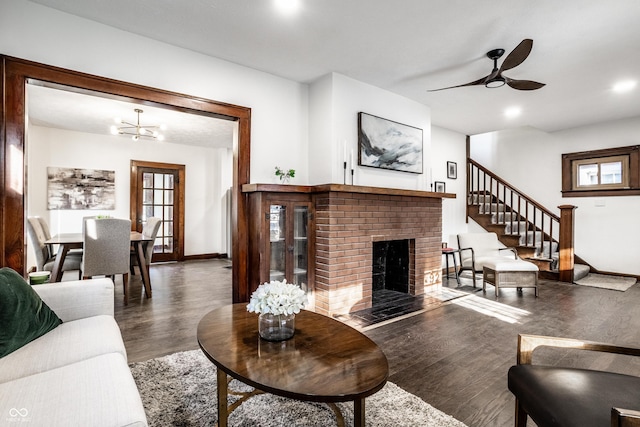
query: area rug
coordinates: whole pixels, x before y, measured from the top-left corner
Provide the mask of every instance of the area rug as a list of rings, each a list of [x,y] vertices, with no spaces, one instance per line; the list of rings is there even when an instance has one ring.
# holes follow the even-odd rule
[[[574,282],[574,283],[579,285],[621,291],[625,291],[627,290],[636,283],[636,278],[605,275],[591,273],[584,277]]]
[[[217,421],[216,380],[216,368],[198,349],[173,354],[159,358],[131,364],[131,371],[139,389],[150,426],[215,426]],[[251,398],[238,407],[229,417],[229,425],[235,427],[253,427],[336,426],[336,417],[329,407],[321,403],[303,402],[262,393]],[[383,389],[366,399],[366,426],[465,427],[463,423],[440,411],[388,381]],[[347,427],[353,424],[353,403],[338,403]],[[252,388],[235,380],[230,383],[230,389],[249,392]],[[229,395],[229,404],[238,399]]]

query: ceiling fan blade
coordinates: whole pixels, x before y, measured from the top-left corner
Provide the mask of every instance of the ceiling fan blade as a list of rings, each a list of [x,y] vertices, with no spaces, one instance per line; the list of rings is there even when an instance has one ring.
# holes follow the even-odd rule
[[[499,73],[513,68],[521,64],[529,55],[532,49],[533,41],[532,39],[524,39],[505,59],[502,64],[500,68]]]
[[[461,87],[471,86],[484,84],[484,83],[489,76],[486,76],[482,78],[475,81],[464,84],[448,87],[441,88],[432,90],[427,90],[427,92],[432,92]]]
[[[534,90],[542,88],[546,84],[528,80],[515,80],[506,78],[506,82],[511,88],[519,90]]]

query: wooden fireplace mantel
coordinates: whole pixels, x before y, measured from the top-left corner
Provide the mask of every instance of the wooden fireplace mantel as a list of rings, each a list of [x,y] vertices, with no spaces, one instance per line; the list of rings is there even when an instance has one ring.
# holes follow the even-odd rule
[[[263,184],[257,183],[255,184],[244,184],[242,187],[242,193],[266,192],[295,193],[306,193],[310,194],[315,193],[338,192],[368,194],[386,195],[444,199],[447,198],[456,198],[456,194],[415,190],[398,189],[377,187],[351,185],[333,184],[326,184],[311,186],[272,184]]]

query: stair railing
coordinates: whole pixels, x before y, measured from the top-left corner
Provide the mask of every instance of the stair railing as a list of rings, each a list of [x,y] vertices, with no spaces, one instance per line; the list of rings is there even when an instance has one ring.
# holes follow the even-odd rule
[[[469,205],[480,205],[481,212],[490,213],[493,218],[492,222],[502,225],[508,225],[509,233],[521,236],[521,245],[539,248],[537,252],[538,257],[551,259],[554,252],[561,248],[570,248],[573,254],[573,234],[570,242],[560,242],[568,233],[561,233],[560,226],[560,217],[550,211],[527,195],[472,159],[467,159],[467,218],[469,214]],[[561,271],[573,270],[573,260],[569,261],[560,256],[560,264],[557,268]]]

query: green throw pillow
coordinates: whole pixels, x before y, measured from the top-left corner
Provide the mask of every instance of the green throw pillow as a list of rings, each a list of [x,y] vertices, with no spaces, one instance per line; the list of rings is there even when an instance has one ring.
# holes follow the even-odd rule
[[[0,358],[5,356],[55,328],[62,322],[54,312],[43,302],[39,296],[19,274],[10,268],[5,267],[0,269]]]

